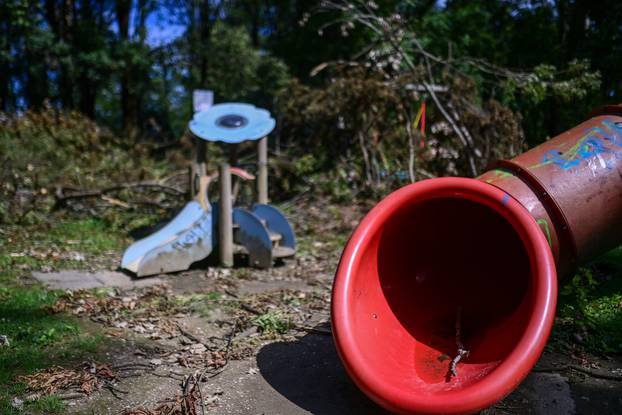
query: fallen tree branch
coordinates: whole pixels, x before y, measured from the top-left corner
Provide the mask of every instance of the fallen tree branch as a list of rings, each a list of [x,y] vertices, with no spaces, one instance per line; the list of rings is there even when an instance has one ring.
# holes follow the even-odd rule
[[[108,389],[111,393],[116,399],[121,400],[124,398],[118,394],[121,394],[125,395],[129,394],[129,391],[122,390],[116,387],[108,381],[103,387],[103,388]]]
[[[229,356],[233,339],[237,333],[238,325],[238,320],[236,319],[232,330],[228,338],[228,339],[225,351],[225,362],[218,372],[211,374],[208,378],[213,378],[217,376],[224,371],[229,362]],[[200,375],[197,380],[196,385],[198,385],[198,389],[201,406],[202,415],[205,415],[205,406],[200,384],[203,378],[209,370],[209,366],[207,366]]]
[[[61,400],[71,400],[80,399],[85,397],[85,394],[80,392],[70,392],[72,393],[59,394],[55,395]]]
[[[249,305],[245,303],[241,303],[240,306],[242,309],[250,313],[257,315],[261,315],[264,314],[260,311]]]
[[[457,365],[461,360],[469,355],[469,350],[466,349],[462,341],[462,311],[461,307],[458,307],[457,312],[455,326],[455,338],[457,349],[457,355],[452,359],[447,377],[447,381],[449,381],[453,375],[453,377],[457,377]]]
[[[108,193],[122,190],[143,189],[148,189],[168,194],[174,196],[181,196],[185,195],[185,192],[174,187],[151,181],[145,181],[141,182],[134,182],[118,184],[100,189],[87,190],[74,192],[66,194],[66,190],[74,190],[61,187],[57,187],[55,194],[57,204],[62,204],[69,200],[96,197],[101,197]]]
[[[328,329],[324,329],[315,327],[299,326],[297,325],[293,328],[300,331],[304,331],[310,333],[322,335],[332,336],[332,330]]]
[[[451,108],[451,94],[447,94],[450,89],[438,89],[435,79],[449,69],[467,79],[473,79],[470,75],[461,70],[460,64],[468,64],[483,73],[499,76],[504,79],[523,80],[529,79],[529,74],[509,70],[488,65],[484,61],[470,60],[454,62],[451,56],[446,59],[435,55],[426,50],[421,40],[407,26],[407,19],[397,13],[390,16],[382,16],[378,11],[378,7],[372,2],[367,2],[359,0],[324,0],[317,10],[318,13],[326,11],[332,12],[337,11],[341,12],[340,17],[324,24],[322,28],[339,24],[346,27],[351,27],[355,23],[360,24],[375,33],[375,39],[369,47],[376,44],[381,51],[386,44],[392,49],[387,55],[394,55],[398,62],[402,62],[417,82],[432,100],[442,117],[458,140],[464,152],[470,174],[475,177],[478,171],[477,160],[480,156],[472,135],[459,112]],[[414,172],[412,160],[409,165],[409,173],[412,182]],[[440,97],[437,92],[442,92],[444,96]],[[390,74],[384,73],[389,79]]]
[[[182,381],[185,379],[185,375],[179,374],[175,372],[171,372],[163,373],[152,372],[151,375],[162,378],[167,378],[172,379],[178,381]]]
[[[133,362],[131,363],[127,363],[113,366],[112,368],[114,371],[118,371],[131,369],[140,368],[152,369],[156,366],[150,363]]]
[[[205,343],[198,338],[193,334],[190,332],[186,330],[178,323],[177,322],[177,327],[179,331],[183,336],[187,338],[193,342],[198,344],[202,344],[207,350],[211,350],[212,348],[210,345]]]

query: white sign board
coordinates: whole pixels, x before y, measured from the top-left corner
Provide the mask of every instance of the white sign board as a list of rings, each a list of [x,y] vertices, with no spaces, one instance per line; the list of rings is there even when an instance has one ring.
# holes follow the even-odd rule
[[[213,99],[214,95],[212,90],[193,90],[193,106],[194,112],[204,111],[210,108],[213,104]]]

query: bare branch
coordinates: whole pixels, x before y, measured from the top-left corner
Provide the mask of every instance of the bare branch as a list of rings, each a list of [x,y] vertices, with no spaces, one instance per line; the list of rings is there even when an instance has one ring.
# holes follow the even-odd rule
[[[416,74],[421,66],[412,60],[411,54],[407,53],[402,44],[407,32],[403,27],[403,19],[398,15],[394,15],[388,18],[382,17],[377,15],[372,3],[364,1],[354,1],[343,0],[339,1],[322,1],[322,8],[327,11],[341,11],[347,16],[339,18],[336,22],[342,22],[349,17],[353,21],[358,23],[369,29],[387,43],[411,72]],[[447,66],[452,64],[448,61],[434,55],[425,50],[420,41],[413,35],[405,39],[415,47],[409,51],[422,58],[427,80],[422,82],[427,94],[431,97],[442,116],[446,121],[465,149],[470,171],[473,176],[477,175],[474,146],[472,138],[465,126],[458,125],[458,120],[450,114],[445,105],[436,93],[434,72],[432,62]],[[413,176],[413,171],[410,167],[409,175]]]

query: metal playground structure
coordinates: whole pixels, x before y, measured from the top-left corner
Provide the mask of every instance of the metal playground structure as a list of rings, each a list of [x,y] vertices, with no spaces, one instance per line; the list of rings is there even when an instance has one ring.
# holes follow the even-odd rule
[[[275,259],[294,256],[296,248],[296,239],[291,226],[283,214],[276,208],[268,204],[268,147],[267,136],[274,128],[276,123],[268,111],[244,103],[221,103],[196,112],[188,127],[195,139],[196,153],[190,175],[190,185],[193,198],[167,225],[151,235],[132,244],[124,253],[121,266],[139,277],[186,270],[195,262],[205,259],[214,251],[218,251],[220,264],[227,267],[232,266],[234,251],[247,252],[250,266],[265,268],[271,267]],[[248,208],[233,207],[231,179],[232,174],[243,180],[255,180],[254,176],[243,170],[225,163],[220,164],[218,172],[207,175],[207,143],[212,142],[223,142],[234,146],[245,141],[257,141],[257,173],[256,184],[257,202]],[[219,203],[213,206],[208,199],[208,187],[217,178],[219,182]]]

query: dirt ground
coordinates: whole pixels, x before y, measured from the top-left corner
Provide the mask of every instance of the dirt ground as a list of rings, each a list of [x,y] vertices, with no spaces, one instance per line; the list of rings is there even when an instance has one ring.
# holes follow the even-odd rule
[[[115,374],[114,380],[104,382],[89,395],[64,392],[68,414],[124,414],[129,415],[168,414],[167,409],[193,405],[194,413],[241,414],[378,414],[387,413],[362,394],[348,377],[336,353],[330,331],[330,292],[333,275],[345,240],[363,214],[363,208],[331,208],[319,205],[307,206],[291,218],[300,240],[297,257],[268,270],[246,268],[241,257],[234,269],[223,269],[203,263],[186,272],[157,276],[152,286],[147,279],[138,284],[123,285],[102,295],[80,290],[59,300],[56,311],[77,315],[87,328],[104,333],[106,338],[97,354],[97,361],[108,366]],[[622,382],[603,378],[599,374],[622,374],[622,357],[573,356],[547,351],[531,374],[510,396],[482,414],[622,414]],[[66,274],[76,278],[76,272],[68,270]]]

